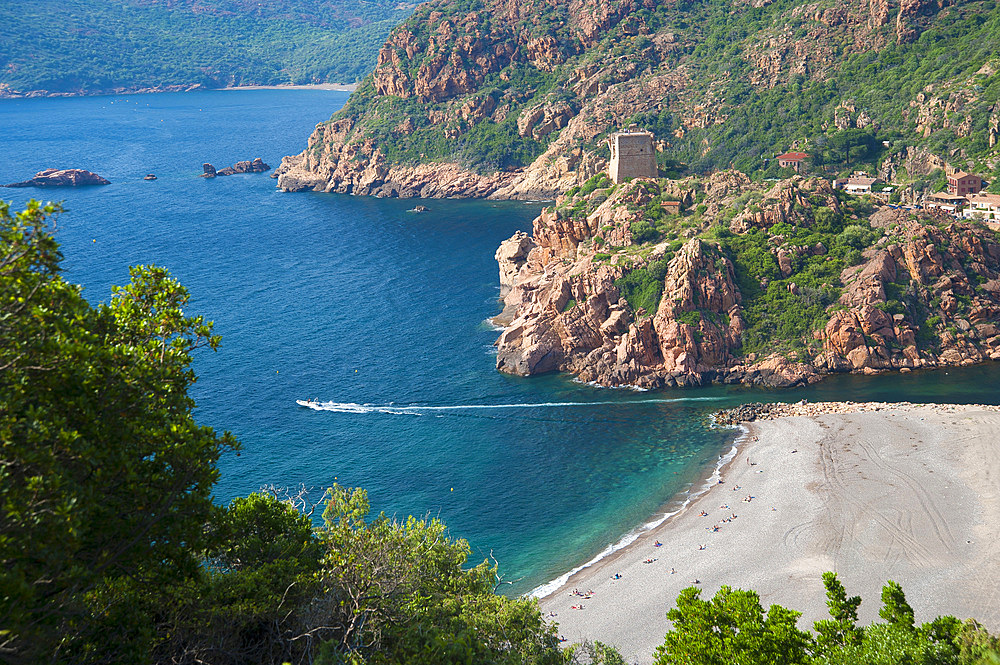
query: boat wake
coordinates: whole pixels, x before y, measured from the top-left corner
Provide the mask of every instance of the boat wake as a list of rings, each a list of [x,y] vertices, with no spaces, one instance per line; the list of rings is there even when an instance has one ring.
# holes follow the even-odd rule
[[[344,403],[331,401],[309,400],[295,400],[298,405],[317,411],[360,414],[377,413],[396,415],[411,415],[418,416],[446,412],[513,409],[538,409],[616,405],[659,404],[691,402],[718,401],[726,399],[722,397],[682,397],[636,400],[577,402],[555,402],[533,403],[442,405],[437,406],[431,405],[363,404],[350,402]]]

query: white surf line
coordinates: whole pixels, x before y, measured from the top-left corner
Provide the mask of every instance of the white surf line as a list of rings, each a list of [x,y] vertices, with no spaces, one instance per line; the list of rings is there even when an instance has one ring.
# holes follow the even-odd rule
[[[740,431],[728,452],[719,456],[713,472],[700,488],[689,487],[683,494],[684,499],[680,505],[673,510],[657,514],[650,520],[626,533],[616,542],[608,545],[591,559],[550,581],[537,586],[524,596],[542,599],[563,587],[573,575],[598,563],[605,558],[616,552],[629,546],[643,534],[656,528],[686,508],[696,499],[721,482],[723,469],[735,456],[750,432],[742,425],[736,428]]]
[[[346,413],[376,413],[420,415],[425,412],[460,411],[465,410],[530,409],[597,406],[610,405],[662,404],[671,403],[709,401],[721,401],[729,398],[723,397],[683,397],[679,398],[669,398],[623,401],[566,402],[488,404],[454,405],[404,405],[388,404],[384,405],[296,400],[296,404],[318,411],[326,411]]]

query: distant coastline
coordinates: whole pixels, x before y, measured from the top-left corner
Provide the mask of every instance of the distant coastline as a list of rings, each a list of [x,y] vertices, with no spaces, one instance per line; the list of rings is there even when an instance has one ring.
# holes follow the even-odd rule
[[[51,92],[46,90],[20,91],[13,91],[7,86],[0,84],[0,99],[48,98],[67,97],[110,96],[174,92],[185,92],[219,90],[227,91],[232,90],[321,90],[347,92],[353,92],[359,84],[319,83],[321,84],[292,84],[231,86],[215,88],[203,86],[199,84],[187,85],[175,85],[90,91],[62,92]]]
[[[322,84],[294,84],[268,85],[231,86],[223,88],[218,88],[215,90],[320,90],[349,92],[353,92],[358,88],[358,83],[344,84],[320,83]]]

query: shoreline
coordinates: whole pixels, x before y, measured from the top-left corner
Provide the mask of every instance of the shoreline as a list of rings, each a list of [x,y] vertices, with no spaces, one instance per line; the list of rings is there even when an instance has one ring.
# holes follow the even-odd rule
[[[975,597],[983,582],[1000,563],[1000,493],[994,489],[1000,468],[1000,406],[833,402],[788,404],[753,422],[734,441],[735,454],[717,467],[718,480],[650,528],[637,527],[614,548],[532,592],[543,611],[568,641],[597,640],[616,646],[629,662],[648,663],[670,625],[665,616],[682,588],[695,585],[708,600],[723,584],[757,591],[765,608],[773,602],[804,613],[798,627],[810,629],[812,621],[826,617],[825,596],[820,576],[828,569],[837,572],[850,595],[862,595],[861,623],[878,621],[881,588],[889,578],[900,583],[921,622],[943,613],[978,619],[994,632],[1000,625],[1000,599]]]
[[[346,84],[321,83],[323,84],[292,84],[229,86],[221,88],[209,88],[208,90],[232,91],[235,90],[319,90],[345,92],[353,92],[358,88],[358,83]]]
[[[724,470],[738,454],[741,439],[750,435],[753,428],[741,425],[727,428],[739,430],[726,453],[720,455],[711,473],[673,496],[655,513],[641,524],[628,531],[615,542],[607,546],[591,559],[550,581],[537,586],[525,595],[542,601],[570,583],[578,575],[609,560],[613,560],[618,554],[624,554],[634,542],[663,525],[717,485]]]
[[[45,90],[33,90],[21,92],[0,91],[0,100],[10,100],[44,98],[61,98],[84,97],[115,96],[184,92],[226,91],[241,90],[319,90],[345,92],[354,92],[358,86],[358,83],[346,84],[321,83],[323,84],[291,84],[231,86],[214,88],[203,86],[199,84],[188,85],[184,84],[141,88],[117,89],[96,91],[52,92]]]

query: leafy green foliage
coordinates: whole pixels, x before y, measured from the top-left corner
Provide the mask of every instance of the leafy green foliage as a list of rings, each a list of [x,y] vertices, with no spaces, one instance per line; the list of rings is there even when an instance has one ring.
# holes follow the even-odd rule
[[[319,575],[322,549],[310,519],[288,503],[270,494],[255,493],[245,498],[237,498],[214,516],[209,525],[212,543],[206,552],[205,574],[189,585],[168,588],[169,602],[150,610],[155,619],[157,641],[152,655],[157,662],[177,662],[179,654],[220,665],[253,662],[299,662],[309,649],[308,642],[296,638],[302,634],[306,608],[322,590]]]
[[[800,349],[811,341],[812,331],[823,327],[830,317],[828,307],[837,301],[841,293],[840,273],[845,267],[861,262],[861,251],[871,246],[882,235],[866,222],[849,219],[846,214],[864,215],[869,204],[862,200],[845,198],[839,213],[826,206],[816,206],[804,212],[799,224],[779,223],[766,230],[754,229],[739,235],[726,235],[719,239],[720,245],[733,263],[737,284],[743,296],[743,306],[748,328],[743,337],[743,353],[773,350],[776,339],[784,351]],[[769,239],[781,235],[783,245],[800,250],[789,250],[790,274],[783,275],[777,261],[776,248]],[[818,254],[812,250],[821,245]]]
[[[677,321],[690,326],[698,326],[702,317],[700,312],[696,310],[688,312],[685,312],[677,316]]]
[[[561,217],[577,219],[584,219],[609,197],[616,187],[608,177],[606,173],[601,172],[592,177],[580,186],[571,188],[557,207],[556,211]],[[593,195],[599,189],[606,191]]]
[[[632,270],[614,282],[620,293],[626,300],[634,312],[644,309],[648,316],[655,314],[659,304],[662,294],[670,256],[665,256],[642,267]]]
[[[723,585],[711,601],[700,600],[700,590],[692,587],[684,589],[678,597],[676,607],[667,612],[667,618],[673,622],[673,629],[667,633],[664,644],[656,648],[656,665],[669,665],[673,663],[687,663],[691,665],[725,665],[736,662],[752,665],[791,665],[809,662],[807,649],[810,644],[810,635],[796,628],[796,620],[801,614],[773,604],[765,615],[757,594],[752,591],[735,590]]]
[[[32,201],[24,212],[11,216],[8,204],[0,204],[0,457],[0,488],[0,561],[5,572],[0,581],[0,624],[12,632],[0,636],[4,648],[38,661],[59,652],[72,659],[113,659],[124,662],[148,649],[143,617],[130,611],[135,585],[173,584],[197,576],[197,554],[207,541],[203,526],[212,513],[211,489],[217,477],[216,460],[224,450],[237,448],[236,440],[195,423],[187,390],[196,378],[190,367],[192,352],[202,347],[217,349],[220,340],[202,318],[183,314],[189,294],[161,268],[136,266],[129,285],[115,290],[111,303],[92,308],[76,288],[59,277],[61,256],[45,222],[61,209]],[[122,643],[90,633],[75,617],[94,611],[93,626],[119,617],[124,621]]]
[[[54,92],[107,92],[117,88],[133,89],[168,85],[218,87],[229,85],[338,82],[358,81],[374,67],[378,50],[391,29],[412,10],[413,5],[386,0],[308,2],[304,0],[274,0],[264,3],[235,0],[160,2],[129,0],[108,3],[83,0],[25,2],[17,0],[0,4],[0,38],[5,66],[0,74],[0,83],[22,91],[43,89]]]
[[[813,625],[818,634],[817,644],[821,647],[840,647],[852,645],[859,643],[863,635],[863,630],[857,627],[857,611],[862,601],[860,596],[847,597],[845,588],[834,573],[828,571],[823,574],[823,581],[828,600],[827,604],[831,619],[819,621]]]
[[[743,351],[747,353],[773,349],[776,341],[791,349],[799,348],[812,331],[824,325],[829,316],[826,309],[839,295],[839,272],[843,262],[837,260],[827,261],[825,256],[795,257],[792,275],[783,279],[766,233],[754,228],[748,233],[723,239],[721,245],[733,263],[737,284],[743,296],[743,305],[748,327],[743,337]],[[788,288],[791,283],[796,283],[797,293]]]
[[[616,649],[598,641],[585,640],[581,643],[572,645],[566,650],[569,665],[616,665],[627,665],[625,660]]]
[[[912,612],[899,585],[890,580],[882,590],[883,607],[879,614],[886,622],[864,627],[857,626],[857,609],[861,601],[859,597],[849,597],[834,572],[823,574],[831,619],[814,623],[818,636],[797,629],[796,622],[801,613],[773,604],[765,615],[756,593],[723,586],[711,601],[700,600],[700,590],[692,587],[683,590],[666,617],[674,623],[655,655],[657,664],[722,665],[737,663],[748,665],[783,665],[787,663],[814,663],[818,665],[986,665],[1000,660],[999,641],[971,620],[963,624],[953,617],[945,616],[920,626],[914,626]]]
[[[362,490],[348,490],[335,485],[329,491],[319,534],[324,550],[321,574],[325,588],[337,590],[319,599],[324,625],[331,627],[333,636],[318,663],[449,663],[454,662],[556,664],[564,660],[552,627],[544,623],[535,601],[522,598],[510,599],[495,594],[496,570],[484,562],[471,569],[462,568],[471,550],[464,540],[450,540],[441,521],[410,518],[400,523],[382,514],[368,522],[368,495]]]

